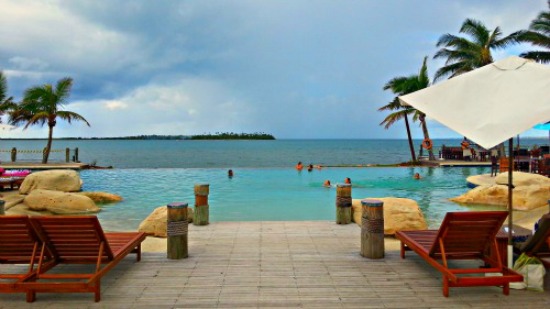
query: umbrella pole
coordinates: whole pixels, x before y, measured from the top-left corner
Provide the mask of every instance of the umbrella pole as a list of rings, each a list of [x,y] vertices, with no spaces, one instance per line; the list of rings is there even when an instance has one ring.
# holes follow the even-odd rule
[[[509,153],[508,176],[508,209],[509,213],[508,222],[508,239],[507,264],[510,269],[513,265],[513,240],[512,236],[513,218],[513,207],[512,203],[513,197],[513,170],[514,166],[513,161],[514,163],[513,148],[513,137],[509,139]]]

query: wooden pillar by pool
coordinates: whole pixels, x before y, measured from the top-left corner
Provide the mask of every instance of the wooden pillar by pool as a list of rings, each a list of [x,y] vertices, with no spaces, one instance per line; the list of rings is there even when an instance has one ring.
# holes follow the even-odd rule
[[[70,160],[70,148],[67,147],[65,151],[65,156],[66,162],[69,162]]]
[[[16,162],[17,156],[17,149],[18,148],[14,147],[11,150],[11,162]]]
[[[384,226],[383,207],[383,203],[381,200],[371,199],[361,199],[362,211],[361,234],[361,255],[368,258],[377,259],[384,257]]]
[[[195,184],[194,188],[195,198],[195,204],[194,217],[193,221],[194,225],[209,225],[209,207],[208,202],[209,188],[209,184]]]
[[[4,200],[0,200],[0,215],[5,215],[5,202]]]
[[[188,257],[188,228],[187,213],[188,203],[183,203],[178,202],[174,203],[167,204],[167,259],[180,259]]]
[[[336,224],[347,224],[351,223],[351,208],[352,204],[351,189],[351,184],[338,184],[336,188]]]

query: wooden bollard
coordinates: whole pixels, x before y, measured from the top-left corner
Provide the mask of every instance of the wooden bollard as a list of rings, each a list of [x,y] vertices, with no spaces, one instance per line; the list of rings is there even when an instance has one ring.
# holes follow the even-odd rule
[[[195,200],[195,204],[193,224],[196,225],[209,225],[209,207],[208,202],[209,188],[209,184],[197,184],[194,186]]]
[[[188,257],[188,230],[187,211],[188,203],[181,203],[178,202],[174,203],[167,204],[167,259],[179,259]]]
[[[364,257],[375,259],[383,258],[385,253],[384,242],[384,228],[383,205],[383,201],[372,199],[361,199],[362,211],[361,234],[361,255]]]
[[[336,188],[336,224],[347,224],[351,223],[351,208],[352,204],[351,189],[351,184],[338,184]]]
[[[69,162],[70,160],[70,148],[67,147],[65,151],[65,154],[66,162]]]
[[[11,150],[11,162],[16,162],[17,156],[17,149],[18,148],[14,147]]]
[[[4,200],[0,200],[0,215],[5,215],[5,202]]]

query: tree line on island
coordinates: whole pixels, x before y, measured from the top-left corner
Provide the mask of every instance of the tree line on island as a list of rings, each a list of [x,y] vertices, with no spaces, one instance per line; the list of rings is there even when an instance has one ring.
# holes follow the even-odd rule
[[[471,19],[466,19],[461,26],[459,33],[466,35],[466,37],[449,34],[442,35],[435,46],[440,48],[432,58],[436,59],[440,58],[446,60],[445,65],[436,71],[433,82],[447,77],[451,78],[484,66],[493,62],[492,51],[502,49],[514,44],[523,43],[528,43],[539,49],[523,53],[518,56],[542,63],[550,63],[550,0],[548,1],[549,11],[543,11],[531,22],[528,30],[521,30],[504,37],[498,26],[491,32],[482,22]],[[396,95],[392,101],[377,110],[382,111],[392,111],[380,124],[387,129],[398,121],[403,119],[406,127],[412,163],[417,162],[411,136],[408,117],[412,116],[413,122],[419,121],[425,141],[431,141],[425,119],[425,114],[410,106],[401,106],[397,97],[426,88],[431,85],[426,62],[427,56],[423,60],[419,73],[408,76],[401,76],[393,78],[384,85],[383,89],[392,91]],[[435,160],[431,142],[427,148],[430,160]]]
[[[56,138],[56,140],[276,140],[273,135],[265,133],[235,133],[231,132],[221,133],[218,132],[214,134],[189,135],[138,135],[134,136],[112,137],[74,137]]]

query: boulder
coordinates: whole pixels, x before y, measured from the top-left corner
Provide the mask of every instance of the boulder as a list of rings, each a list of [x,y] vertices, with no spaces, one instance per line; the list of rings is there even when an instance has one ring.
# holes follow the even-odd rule
[[[97,207],[93,200],[88,197],[79,194],[62,192],[58,191],[39,189],[34,189],[24,199],[24,204],[28,206],[29,209],[37,211],[48,211],[55,214],[70,214],[93,213],[97,213],[101,209]]]
[[[113,203],[122,201],[124,199],[120,196],[115,194],[104,192],[79,192],[78,194],[89,197],[90,198],[95,202],[104,204],[105,203]]]
[[[145,220],[140,223],[138,230],[152,236],[161,237],[167,237],[167,210],[166,206],[160,206],[155,209]],[[188,207],[188,221],[190,224],[193,220],[193,208]]]
[[[411,199],[387,197],[385,198],[372,198],[384,201],[384,235],[394,235],[396,231],[407,230],[425,230],[428,226],[423,215],[421,210],[416,202]],[[352,199],[352,217],[354,222],[361,226],[362,208],[361,199]]]
[[[508,199],[508,187],[504,185],[495,185],[491,186],[479,186],[471,190],[460,196],[449,199],[452,201],[463,204],[493,205],[506,207]],[[548,201],[550,198],[550,186],[531,185],[527,186],[518,186],[513,191],[513,210],[530,210],[547,205]]]
[[[41,189],[68,192],[77,192],[81,190],[82,182],[77,171],[71,170],[49,170],[45,171],[35,172],[25,177],[25,178],[19,189],[20,194],[27,194],[36,189]]]
[[[537,174],[528,173],[522,172],[513,172],[513,184],[515,187],[536,185],[541,186],[550,186],[550,178]],[[501,185],[508,185],[508,173],[501,173],[495,177],[495,183]]]

